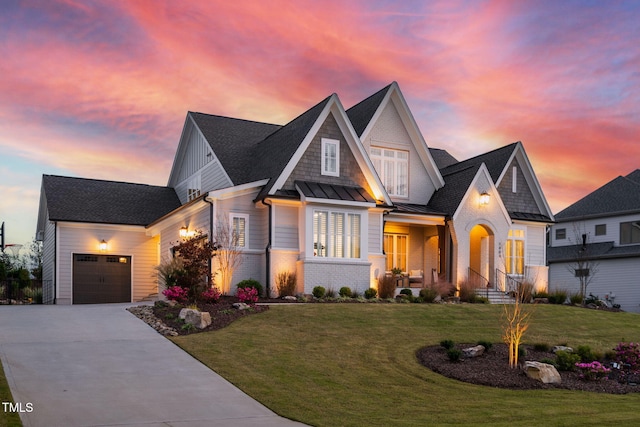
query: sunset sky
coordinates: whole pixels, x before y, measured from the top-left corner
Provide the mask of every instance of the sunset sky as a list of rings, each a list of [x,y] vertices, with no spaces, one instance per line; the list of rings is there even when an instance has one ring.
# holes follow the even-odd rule
[[[461,160],[518,140],[523,143],[554,214],[610,180],[640,167],[640,1],[366,1],[250,1],[0,0],[0,222],[6,222],[6,242],[27,244],[34,238],[42,173],[166,185],[187,110],[284,124],[335,91],[348,108],[393,81],[397,81],[429,146],[445,149]]]

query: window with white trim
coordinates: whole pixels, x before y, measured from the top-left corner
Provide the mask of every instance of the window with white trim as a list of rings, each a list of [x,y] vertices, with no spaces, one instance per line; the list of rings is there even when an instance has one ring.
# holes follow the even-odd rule
[[[314,256],[320,257],[337,258],[360,258],[361,250],[361,215],[353,213],[324,210],[314,210],[313,215],[313,250]]]
[[[506,242],[505,250],[506,260],[505,259],[506,267],[506,273],[510,275],[524,275],[525,247],[525,230],[521,229],[513,229],[508,231],[508,238]]]
[[[370,151],[371,158],[373,165],[382,181],[389,195],[401,197],[408,197],[408,174],[409,152],[407,151],[388,149],[384,148],[372,147]]]
[[[233,240],[236,247],[244,248],[248,246],[248,240],[247,240],[249,225],[249,214],[230,213],[230,223]]]
[[[201,178],[200,173],[193,176],[188,180],[187,185],[187,201],[191,201],[195,199],[200,196],[201,192]]]
[[[386,255],[386,271],[390,271],[397,268],[402,270],[403,272],[407,272],[408,239],[408,235],[404,234],[398,234],[384,233],[384,251]]]
[[[339,176],[340,152],[339,148],[340,142],[339,140],[330,139],[326,138],[322,138],[321,170],[322,175],[335,176]]]
[[[620,245],[632,244],[636,244],[640,243],[640,221],[633,221],[631,222],[626,222],[620,223]]]

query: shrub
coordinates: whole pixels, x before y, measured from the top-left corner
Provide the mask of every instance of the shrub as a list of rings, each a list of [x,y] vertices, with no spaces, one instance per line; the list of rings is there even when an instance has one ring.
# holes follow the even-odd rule
[[[543,352],[547,352],[550,351],[550,345],[546,343],[535,343],[533,347],[535,351]]]
[[[567,299],[568,294],[566,290],[559,289],[555,289],[551,294],[550,292],[548,299],[549,299],[549,303],[554,304],[564,304]]]
[[[360,298],[360,295],[358,291],[354,289],[355,290],[351,290],[351,298],[355,299]]]
[[[184,303],[188,298],[188,290],[182,287],[178,286],[172,286],[161,292],[167,299],[175,301],[180,303]]]
[[[324,297],[326,292],[326,290],[324,287],[320,286],[315,286],[312,291],[312,294],[315,298],[320,299]]]
[[[368,288],[368,289],[364,291],[364,297],[367,299],[373,299],[377,297],[377,290],[373,288]]]
[[[23,289],[23,295],[24,297],[29,299],[31,303],[38,304],[42,304],[43,302],[43,292],[41,287],[27,287]],[[0,292],[1,295],[3,293],[1,292]]]
[[[238,288],[237,295],[238,298],[241,303],[251,304],[255,304],[258,300],[258,289],[253,287],[247,287],[243,288]]]
[[[559,350],[556,354],[556,361],[557,369],[561,371],[574,371],[576,368],[576,363],[580,362],[580,356],[576,354],[570,352]]]
[[[262,284],[258,281],[254,279],[245,279],[240,282],[236,285],[239,291],[239,289],[241,289],[252,288],[257,290],[257,296],[261,296],[263,293],[263,289]]]
[[[483,340],[479,340],[477,343],[477,345],[481,345],[486,349],[484,350],[488,352],[492,347],[492,342],[487,341]]]
[[[572,293],[569,297],[570,303],[573,305],[581,305],[583,301],[583,299],[580,293]]]
[[[412,290],[408,288],[404,288],[398,293],[401,295],[413,296]]]
[[[201,300],[207,303],[213,304],[218,302],[221,296],[221,291],[215,286],[208,289],[204,292],[201,295]]]
[[[297,285],[296,280],[296,274],[288,271],[282,271],[276,275],[275,282],[276,280],[276,287],[279,297],[290,296],[294,296],[296,289]]]
[[[518,356],[521,360],[521,358],[525,358],[527,354],[527,351],[525,347],[523,346],[518,346]]]
[[[344,286],[339,289],[339,295],[344,298],[348,298],[352,297],[352,292],[350,288],[345,286]]]
[[[462,281],[464,282],[460,282],[459,293],[459,297],[461,302],[466,302],[471,303],[475,301],[476,295],[476,291],[470,283],[466,281]]]
[[[620,342],[614,350],[615,352],[614,361],[622,365],[622,369],[626,372],[633,374],[640,372],[640,343],[629,342],[629,343]]]
[[[580,361],[584,363],[590,362],[595,360],[597,359],[591,349],[588,345],[580,345],[582,346],[578,346],[575,353],[580,357]]]
[[[462,353],[462,351],[458,349],[454,348],[451,348],[447,350],[447,355],[450,361],[453,362],[457,362],[461,359]]]
[[[424,288],[420,290],[419,295],[423,300],[425,302],[429,303],[433,303],[437,297],[438,296],[438,292],[434,289],[430,288]]]
[[[539,362],[551,365],[557,368],[558,368],[557,363],[555,360],[548,358],[544,358]]]
[[[327,298],[334,298],[336,297],[336,293],[334,289],[330,288],[329,287],[326,291],[325,296]]]
[[[378,294],[379,298],[384,299],[393,298],[395,293],[396,283],[394,276],[382,275],[378,277]]]
[[[587,380],[598,380],[609,377],[608,376],[612,369],[607,368],[598,361],[593,361],[588,363],[576,363],[576,367],[580,372],[580,378]]]
[[[536,299],[541,298],[548,298],[549,296],[548,292],[544,291],[536,291],[532,296],[532,298]]]
[[[445,339],[447,340],[442,340],[439,345],[448,350],[448,349],[452,349],[454,346],[454,342],[453,340]]]

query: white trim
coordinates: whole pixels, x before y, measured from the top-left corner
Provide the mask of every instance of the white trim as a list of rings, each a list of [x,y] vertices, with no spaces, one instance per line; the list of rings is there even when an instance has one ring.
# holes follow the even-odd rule
[[[261,187],[268,183],[269,179],[262,179],[264,180],[255,181],[231,187],[211,191],[210,190],[204,198],[210,201],[217,199],[223,200],[243,195],[249,194],[257,190],[255,189]]]
[[[250,232],[249,234],[250,220],[250,215],[245,213],[229,212],[229,225],[232,230],[235,231],[234,226],[234,218],[244,219],[244,232],[242,238],[244,240],[244,244],[242,245],[237,244],[236,246],[239,248],[246,249],[250,249],[249,240]]]
[[[335,139],[325,138],[321,138],[321,175],[340,177],[340,141]],[[328,170],[329,165],[327,163],[327,151],[330,146],[335,147],[335,171]]]
[[[478,171],[470,184],[455,211],[452,217],[453,221],[455,222],[461,211],[461,207],[464,206],[473,193],[476,191],[477,183],[481,174],[484,174],[489,184],[490,188],[486,190],[490,195],[492,195],[490,203],[498,203],[499,207],[503,214],[505,219],[508,223],[512,222],[509,214],[504,205],[496,187],[489,173],[485,163],[482,163],[479,168]]]
[[[517,166],[513,166],[512,171],[512,191],[513,193],[517,193],[517,172],[518,170]]]

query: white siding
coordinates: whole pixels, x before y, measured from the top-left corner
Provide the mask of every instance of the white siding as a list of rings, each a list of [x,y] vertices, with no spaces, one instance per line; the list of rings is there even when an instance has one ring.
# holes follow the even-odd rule
[[[397,202],[423,204],[427,203],[435,191],[435,187],[425,168],[394,104],[391,102],[387,104],[366,140],[362,141],[366,151],[369,153],[372,146],[409,151],[409,198],[393,198]]]
[[[572,222],[565,222],[554,224],[551,229],[551,246],[566,246],[581,243],[581,234],[588,234],[588,243],[613,242],[618,247],[620,240],[620,223],[640,220],[640,214],[630,215],[616,216],[604,218],[598,218]],[[595,225],[606,224],[606,235],[595,236]],[[566,239],[556,239],[556,229],[566,229]]]

